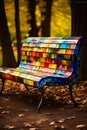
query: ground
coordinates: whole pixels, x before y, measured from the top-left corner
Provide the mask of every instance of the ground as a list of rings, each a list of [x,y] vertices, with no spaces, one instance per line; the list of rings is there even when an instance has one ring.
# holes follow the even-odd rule
[[[6,88],[0,96],[0,130],[7,130],[11,129],[16,130],[87,130],[87,97],[87,87],[85,86],[81,86],[80,89],[76,89],[76,92],[75,99],[80,103],[79,108],[74,108],[72,102],[71,104],[70,100],[68,96],[65,96],[69,99],[66,99],[64,94],[64,90],[62,90],[60,96],[56,94],[56,98],[53,98],[52,93],[47,91],[47,95],[43,105],[42,109],[40,113],[37,112],[37,105],[39,101],[40,95],[37,91],[32,89],[30,92],[25,91],[25,90],[22,85],[16,84],[12,86],[12,84],[8,83],[9,84],[10,84],[12,88]],[[61,97],[62,93],[63,93],[64,98]],[[65,90],[66,95],[68,95],[68,92],[67,94]],[[22,89],[19,89],[19,85],[20,87]],[[50,96],[48,98],[48,93]]]

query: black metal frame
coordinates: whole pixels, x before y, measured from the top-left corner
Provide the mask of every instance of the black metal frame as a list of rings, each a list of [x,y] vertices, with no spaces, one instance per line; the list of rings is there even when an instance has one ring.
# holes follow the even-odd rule
[[[41,97],[37,108],[37,111],[40,112],[44,101],[45,96],[44,98],[44,91],[46,91],[42,88],[43,89],[39,89],[41,93]],[[74,98],[72,90],[73,90],[73,85],[71,84],[69,84],[69,89],[70,97],[73,103],[75,108],[79,106],[78,105]]]
[[[37,108],[37,111],[40,112],[43,104],[44,98],[44,89],[42,88],[40,89],[39,89],[41,93],[41,97]]]
[[[69,88],[70,96],[72,101],[74,105],[74,107],[78,107],[78,105],[75,100],[72,93],[73,85],[71,84],[70,83]]]

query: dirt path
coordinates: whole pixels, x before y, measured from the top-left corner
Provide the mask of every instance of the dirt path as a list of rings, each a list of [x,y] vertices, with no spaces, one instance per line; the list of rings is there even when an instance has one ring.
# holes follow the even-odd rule
[[[72,104],[63,103],[55,100],[51,100],[51,98],[47,100],[46,99],[41,113],[37,113],[36,108],[37,105],[39,100],[39,95],[35,94],[29,94],[24,91],[25,92],[14,90],[16,91],[10,90],[9,91],[5,91],[0,97],[0,130],[12,129],[15,130],[87,130],[87,110],[85,109],[75,108],[74,109]]]

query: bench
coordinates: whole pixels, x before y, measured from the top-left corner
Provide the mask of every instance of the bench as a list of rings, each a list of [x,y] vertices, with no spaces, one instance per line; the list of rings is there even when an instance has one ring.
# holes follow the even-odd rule
[[[79,53],[80,47],[83,41],[83,37],[31,37],[26,39],[22,45],[21,50],[21,58],[19,66],[16,68],[7,68],[1,67],[0,70],[0,77],[2,80],[2,84],[0,84],[1,85],[0,92],[1,93],[4,87],[4,83],[5,79],[7,79],[11,80],[25,84],[25,86],[29,85],[30,86],[36,87],[40,90],[41,94],[41,98],[37,108],[39,112],[43,103],[44,97],[44,86],[53,86],[68,85],[71,99],[75,108],[77,105],[77,104],[73,96],[72,91],[73,83],[74,85],[77,81],[79,76],[80,70],[80,60]]]

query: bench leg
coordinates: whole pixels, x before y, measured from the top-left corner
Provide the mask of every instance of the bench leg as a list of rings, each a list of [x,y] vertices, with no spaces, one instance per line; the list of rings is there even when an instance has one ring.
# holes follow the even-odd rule
[[[1,96],[3,89],[4,91],[4,83],[5,79],[0,79],[0,94]]]
[[[69,90],[71,99],[74,104],[74,107],[77,107],[78,105],[75,100],[73,96],[72,91],[73,85],[69,85]]]
[[[26,84],[25,83],[26,90],[29,91],[28,85]]]
[[[40,90],[41,94],[41,98],[37,108],[37,111],[40,112],[44,99],[44,92],[43,88],[41,89]]]

